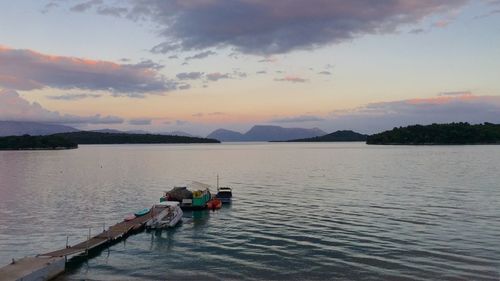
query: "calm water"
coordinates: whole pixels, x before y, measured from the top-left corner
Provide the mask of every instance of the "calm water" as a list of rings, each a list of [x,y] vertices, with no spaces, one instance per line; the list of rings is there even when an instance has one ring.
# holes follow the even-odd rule
[[[65,246],[67,235],[71,245],[84,239],[90,226],[93,234],[118,221],[130,212],[149,206],[174,185],[182,185],[194,180],[215,184],[216,174],[220,173],[222,183],[232,186],[235,198],[231,207],[215,212],[186,213],[182,225],[172,230],[134,235],[78,266],[60,279],[126,280],[201,280],[322,280],[326,279],[345,280],[500,280],[500,146],[383,147],[360,144],[256,144],[82,146],[77,150],[62,151],[0,152],[0,265],[8,264],[11,258],[51,251]]]

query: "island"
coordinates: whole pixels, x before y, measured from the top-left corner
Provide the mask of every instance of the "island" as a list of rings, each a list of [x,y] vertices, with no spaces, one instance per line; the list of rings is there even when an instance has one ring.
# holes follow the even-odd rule
[[[20,136],[14,136],[0,137],[0,150],[51,150],[70,149],[74,149],[78,148],[78,144],[73,141],[60,136],[55,135],[45,136],[37,136],[24,135]]]
[[[297,139],[285,141],[286,142],[366,142],[368,135],[361,134],[350,130],[340,130],[335,132],[321,136],[313,137],[309,138]]]
[[[112,133],[84,131],[62,133],[51,135],[64,138],[78,144],[178,144],[201,143],[220,143],[220,141],[213,139],[196,137],[180,136],[149,134]]]
[[[459,122],[461,123],[423,125],[417,125],[395,128],[391,130],[369,136],[366,143],[373,145],[455,145],[478,144],[500,144],[500,125],[496,124],[488,123],[472,125],[468,123]]]

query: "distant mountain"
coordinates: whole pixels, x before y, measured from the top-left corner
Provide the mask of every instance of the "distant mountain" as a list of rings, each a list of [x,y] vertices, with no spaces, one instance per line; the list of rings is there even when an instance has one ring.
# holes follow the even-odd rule
[[[118,134],[122,133],[131,134],[151,134],[150,132],[142,130],[132,130],[124,131],[113,129],[106,129],[108,128],[104,129],[91,130],[88,132],[106,133],[114,133]]]
[[[248,141],[282,141],[303,138],[307,138],[325,135],[325,132],[317,128],[310,129],[296,128],[285,128],[278,126],[274,126],[256,125],[249,130],[245,135],[245,139]]]
[[[128,131],[124,131],[124,133],[133,134],[151,134],[153,133],[143,130],[126,130]]]
[[[325,135],[325,132],[317,128],[310,129],[298,128],[284,128],[279,126],[257,125],[244,134],[237,132],[224,129],[219,129],[206,136],[209,138],[214,138],[223,141],[284,141],[294,139],[315,137]]]
[[[300,139],[290,140],[287,142],[364,142],[368,139],[368,135],[361,134],[350,130],[340,130],[342,131],[337,131],[326,135],[317,137]]]
[[[49,135],[58,133],[71,132],[75,132],[80,131],[72,127],[61,125],[52,124],[48,124],[33,122],[9,121],[0,121],[0,136],[11,136],[30,135],[34,136],[41,135]]]
[[[217,129],[207,136],[207,138],[211,138],[226,142],[229,141],[244,141],[244,135],[238,132],[224,129]]]
[[[90,130],[90,132],[105,133],[124,133],[124,132],[119,130],[113,129],[100,129],[96,130]]]
[[[193,137],[199,137],[182,131],[173,131],[171,132],[162,132],[157,134],[166,135],[178,136]]]
[[[178,143],[219,143],[219,140],[212,139],[180,136],[176,136],[153,134],[141,134],[119,133],[107,133],[87,131],[81,131],[77,132],[63,133],[53,135],[53,136],[62,137],[78,144],[143,144]]]
[[[197,137],[200,137],[198,136],[192,135],[188,133],[180,131],[165,132],[161,132],[155,133],[143,130],[130,130],[124,131],[113,129],[99,129],[97,130],[90,130],[90,132],[106,133],[110,133],[121,134],[119,133],[126,134],[153,134],[157,135],[174,136]]]

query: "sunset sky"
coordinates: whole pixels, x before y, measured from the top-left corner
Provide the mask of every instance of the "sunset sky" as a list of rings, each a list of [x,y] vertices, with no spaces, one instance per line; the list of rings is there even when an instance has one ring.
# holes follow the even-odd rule
[[[320,128],[326,131],[352,129],[369,133],[408,124],[459,121],[500,123],[500,1],[494,0],[274,0],[242,0],[34,1],[0,1],[0,120],[17,120],[59,123],[83,129],[109,128],[163,132],[179,130],[204,136],[218,127],[244,131],[257,123],[289,127]]]

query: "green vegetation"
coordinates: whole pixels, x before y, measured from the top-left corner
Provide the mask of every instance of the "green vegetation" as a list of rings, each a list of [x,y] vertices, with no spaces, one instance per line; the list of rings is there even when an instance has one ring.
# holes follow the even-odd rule
[[[442,145],[481,144],[500,144],[500,125],[488,123],[472,125],[468,123],[452,123],[450,124],[434,124],[425,126],[421,125],[416,125],[412,126],[395,128],[391,130],[369,136],[367,140],[367,144],[398,145]]]
[[[73,149],[78,147],[78,144],[74,142],[63,137],[54,135],[48,136],[36,136],[25,135],[21,136],[16,136],[0,137],[0,150],[43,150],[66,149]]]
[[[343,131],[338,131],[322,136],[315,137],[302,139],[290,140],[286,142],[362,142],[366,141],[368,136],[363,134],[358,133],[350,130],[341,130]]]
[[[186,143],[221,143],[217,140],[204,138],[180,136],[145,134],[110,133],[105,133],[85,131],[78,132],[73,132],[56,134],[52,136],[59,136],[79,144],[160,144],[175,143],[179,144]]]

